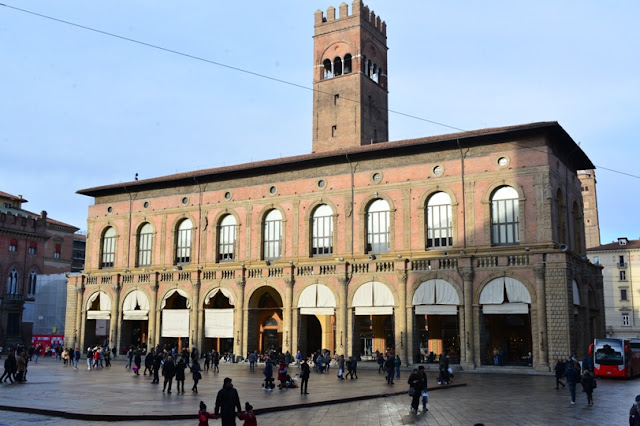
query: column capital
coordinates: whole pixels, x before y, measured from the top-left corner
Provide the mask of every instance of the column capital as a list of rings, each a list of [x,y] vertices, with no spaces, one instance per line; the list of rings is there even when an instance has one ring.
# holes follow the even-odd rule
[[[408,274],[406,270],[407,269],[404,269],[400,271],[397,271],[398,279],[405,284],[407,284],[406,283],[408,279]]]
[[[158,291],[159,287],[159,283],[157,281],[153,281],[149,283],[150,290],[151,289],[155,294]]]
[[[194,281],[196,282],[192,282],[192,288],[197,291],[199,291],[199,290],[201,286],[201,285],[200,281]]]
[[[472,281],[474,276],[474,272],[473,268],[467,267],[462,267],[458,268],[459,272],[462,277],[464,281],[469,282],[467,281]]]
[[[534,268],[534,272],[536,280],[544,280],[545,276],[546,269],[544,264],[535,264],[533,270]]]
[[[111,285],[111,289],[117,294],[119,293],[122,287],[121,283],[119,281]]]
[[[284,281],[286,285],[287,288],[292,288],[295,281],[296,280],[292,277],[290,278],[285,278]]]
[[[79,295],[83,295],[85,289],[84,285],[81,284],[76,286],[76,290]]]
[[[244,279],[238,279],[236,280],[236,284],[239,290],[244,290],[245,285],[246,283]]]
[[[344,277],[340,277],[339,276],[338,281],[341,286],[348,286],[349,282],[350,282],[350,278]]]

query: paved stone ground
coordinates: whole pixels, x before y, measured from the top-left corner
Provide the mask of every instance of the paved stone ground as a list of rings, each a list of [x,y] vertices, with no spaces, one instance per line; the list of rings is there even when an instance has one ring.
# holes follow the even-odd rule
[[[389,395],[406,389],[407,372],[391,387],[376,370],[361,369],[358,380],[341,382],[335,379],[335,370],[325,375],[311,374],[309,396],[301,396],[298,390],[265,392],[260,389],[262,378],[260,371],[252,374],[245,365],[221,365],[221,374],[207,373],[199,385],[200,393],[194,396],[190,391],[191,379],[186,380],[187,393],[166,395],[158,385],[151,385],[148,376],[134,377],[119,360],[112,368],[92,371],[64,367],[53,360],[41,360],[38,365],[30,364],[27,384],[0,385],[0,405],[34,410],[55,410],[81,414],[122,414],[134,417],[144,414],[154,415],[195,414],[200,400],[204,400],[212,412],[216,393],[226,376],[232,377],[243,403],[248,400],[258,409],[282,408],[304,405],[304,407],[258,415],[259,424],[301,425],[391,425],[414,424],[443,425],[472,425],[479,423],[486,425],[627,425],[627,414],[636,394],[640,394],[640,381],[600,380],[594,394],[594,407],[586,407],[586,395],[579,391],[576,405],[571,405],[568,390],[555,390],[553,376],[532,375],[459,373],[455,376],[456,383],[465,382],[466,386],[430,391],[429,412],[418,415],[409,414],[410,398],[406,395]],[[0,424],[78,425],[87,421],[0,410]],[[145,425],[175,425],[196,424],[197,420],[136,421],[129,419],[126,424]],[[332,403],[349,397],[388,394],[388,396],[349,402]],[[123,424],[119,422],[91,421],[91,424]],[[430,373],[430,388],[438,387]],[[210,425],[220,424],[218,420],[211,420]]]

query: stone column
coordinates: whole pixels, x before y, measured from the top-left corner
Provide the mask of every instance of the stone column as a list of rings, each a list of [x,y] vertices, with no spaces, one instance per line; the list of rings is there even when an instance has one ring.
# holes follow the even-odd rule
[[[121,319],[119,303],[120,301],[120,294],[122,287],[120,280],[121,280],[121,276],[119,273],[116,277],[116,283],[111,286],[114,293],[114,303],[112,304],[110,326],[110,346],[113,348],[115,344],[116,352],[117,355],[118,351],[121,346],[121,323],[122,319]]]
[[[292,311],[293,295],[292,297],[294,281],[293,277],[285,278],[285,299],[283,309],[283,326],[283,353],[287,351],[291,351],[292,327]]]
[[[198,321],[200,306],[200,290],[201,286],[200,279],[200,271],[198,274],[196,281],[192,283],[192,304],[190,324],[190,350],[194,347],[198,347],[201,343],[198,339],[200,325]]]
[[[244,357],[248,356],[247,351],[246,343],[244,339],[244,301],[245,283],[244,278],[236,281],[238,296],[235,306],[234,313],[236,324],[234,328],[236,334],[235,338],[234,353]]]
[[[466,369],[474,369],[476,365],[475,361],[477,356],[475,348],[475,337],[474,330],[478,330],[478,328],[474,326],[473,303],[473,268],[460,268],[460,273],[463,279],[464,307],[464,327],[463,334],[461,337],[461,343],[463,346],[464,360],[463,367]],[[479,317],[476,322],[478,325]]]
[[[419,349],[414,347],[415,338],[414,333],[414,323],[415,317],[413,312],[413,308],[412,301],[408,301],[405,309],[406,313],[407,332],[406,334],[405,341],[407,356],[407,361],[405,365],[410,365],[416,363],[416,355]]]
[[[158,282],[155,280],[150,283],[149,287],[151,291],[150,294],[151,294],[149,307],[148,322],[148,348],[155,347],[158,343],[156,321],[157,313],[156,315],[157,304]],[[152,277],[155,277],[155,274],[151,274]]]
[[[407,293],[406,289],[408,277],[405,270],[397,274],[398,294],[397,308],[394,313],[395,327],[395,349],[397,354],[401,357],[401,360],[405,366],[410,363],[410,361],[407,356],[407,340],[409,336],[407,334],[407,318],[406,314],[407,298]]]
[[[152,290],[157,294],[154,298],[154,305],[155,327],[155,343],[157,346],[160,342],[161,330],[161,310],[157,295],[159,288],[159,276],[160,278],[159,272],[155,272],[152,279],[154,280],[152,286],[156,288]]]
[[[476,333],[469,333],[470,339],[470,346],[469,351],[472,357],[472,360],[477,360],[477,365],[480,365],[482,361],[480,338],[480,332]],[[472,323],[475,330],[481,330],[480,325],[480,321],[481,309],[480,305],[473,305],[472,316],[473,320]],[[474,368],[474,365],[469,366],[470,369]]]
[[[85,288],[82,282],[80,285],[76,286],[77,298],[76,302],[77,306],[76,311],[75,327],[74,340],[74,347],[79,348],[81,352],[82,350],[81,336],[83,335],[84,328],[84,324],[82,319],[83,313],[83,297]]]
[[[536,293],[537,325],[538,335],[534,337],[533,342],[539,341],[536,349],[535,347],[533,353],[534,357],[533,364],[536,369],[545,371],[549,371],[549,367],[547,334],[546,300],[545,277],[545,264],[538,264],[534,266]]]
[[[339,290],[339,303],[336,320],[336,351],[343,354],[347,357],[353,355],[352,349],[348,343],[349,339],[348,334],[347,299],[347,289],[349,281],[346,277],[338,278]]]

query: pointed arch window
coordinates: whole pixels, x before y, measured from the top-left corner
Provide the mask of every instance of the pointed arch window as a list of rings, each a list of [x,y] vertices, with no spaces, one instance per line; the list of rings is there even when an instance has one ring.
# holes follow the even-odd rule
[[[185,219],[178,224],[176,239],[177,242],[176,247],[176,264],[183,264],[190,263],[191,259],[192,230],[193,226],[191,220]]]
[[[367,253],[387,253],[390,249],[390,210],[388,202],[381,199],[377,199],[370,204],[367,211]]]
[[[7,283],[7,294],[16,294],[18,293],[18,289],[19,273],[17,269],[13,267],[9,273]]]
[[[115,254],[115,247],[116,233],[115,228],[110,227],[104,232],[102,240],[102,245],[101,268],[110,268],[114,266]]]
[[[328,205],[324,204],[317,207],[313,212],[312,225],[312,256],[324,256],[332,254],[333,250],[332,244],[333,242],[333,211]]]
[[[263,234],[263,254],[264,260],[270,260],[279,259],[281,255],[281,246],[282,224],[282,215],[279,210],[273,209],[265,216]]]
[[[344,58],[344,64],[343,66],[344,70],[344,74],[348,74],[352,72],[352,55],[350,54],[346,54]]]
[[[491,212],[492,234],[492,244],[497,245],[514,245],[519,243],[519,231],[518,227],[519,213],[519,199],[517,191],[513,188],[509,186],[503,186],[496,190],[491,197]]]
[[[235,257],[236,234],[237,224],[236,218],[233,215],[229,214],[224,216],[220,222],[218,230],[218,259],[220,262],[233,261]]]
[[[444,192],[437,192],[430,197],[427,203],[426,221],[427,231],[427,239],[426,237],[427,248],[452,247],[452,209],[450,196]]]
[[[149,223],[145,223],[140,229],[138,236],[138,267],[151,266],[151,258],[153,242],[153,226]]]
[[[28,286],[28,295],[33,296],[36,294],[37,274],[35,270],[32,270],[29,275]]]

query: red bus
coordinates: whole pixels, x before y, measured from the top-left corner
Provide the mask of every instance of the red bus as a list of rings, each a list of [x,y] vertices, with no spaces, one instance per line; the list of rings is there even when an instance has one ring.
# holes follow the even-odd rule
[[[593,344],[590,345],[589,352],[593,357],[595,376],[606,377],[616,377],[631,378],[640,373],[640,340],[635,339],[613,338],[603,338],[599,339],[595,339]]]

